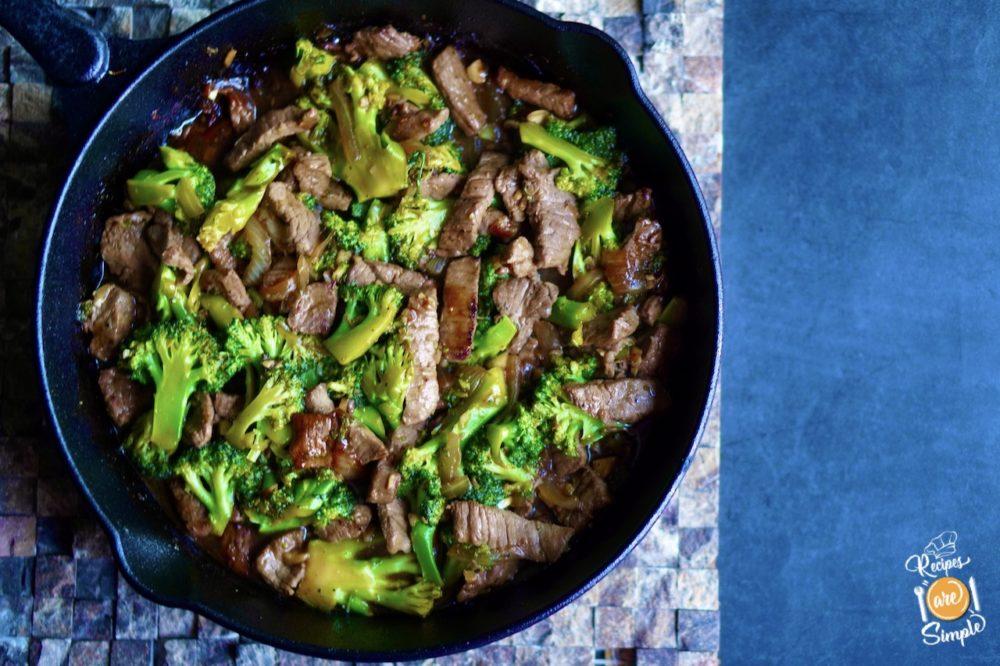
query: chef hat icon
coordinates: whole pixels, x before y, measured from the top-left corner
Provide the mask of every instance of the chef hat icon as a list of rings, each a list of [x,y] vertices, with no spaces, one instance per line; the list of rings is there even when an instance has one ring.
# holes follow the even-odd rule
[[[937,559],[953,555],[957,549],[956,544],[958,536],[956,532],[952,531],[945,531],[932,539],[924,549],[924,553]]]

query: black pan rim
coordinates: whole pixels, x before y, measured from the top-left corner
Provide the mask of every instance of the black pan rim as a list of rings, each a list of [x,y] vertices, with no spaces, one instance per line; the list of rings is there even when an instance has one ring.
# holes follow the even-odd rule
[[[42,331],[44,312],[44,295],[51,245],[57,221],[63,213],[69,183],[73,181],[97,134],[117,110],[121,100],[142,84],[148,72],[170,57],[192,37],[210,31],[233,15],[252,10],[268,0],[243,0],[212,15],[183,33],[136,76],[101,117],[80,148],[67,174],[47,221],[37,281],[35,320],[36,356],[49,423],[75,481],[108,535],[120,570],[131,585],[142,595],[159,604],[196,612],[223,626],[251,639],[285,650],[316,657],[350,661],[408,661],[440,657],[484,646],[521,631],[555,613],[582,595],[622,562],[649,531],[653,523],[676,492],[692,461],[705,430],[719,379],[723,332],[723,284],[718,246],[708,209],[694,173],[677,140],[642,89],[632,62],[619,44],[607,34],[589,25],[555,19],[515,0],[488,0],[493,3],[518,12],[540,23],[548,30],[595,38],[625,64],[633,95],[680,161],[690,192],[695,198],[710,259],[716,299],[714,350],[709,381],[702,396],[701,415],[681,467],[653,511],[644,518],[642,525],[627,541],[615,558],[600,565],[597,571],[575,589],[554,603],[533,611],[497,630],[480,634],[466,640],[411,650],[365,651],[321,647],[315,644],[288,640],[231,620],[224,613],[197,601],[148,586],[133,573],[121,536],[84,482],[71,454],[56,414],[44,361],[46,353]]]

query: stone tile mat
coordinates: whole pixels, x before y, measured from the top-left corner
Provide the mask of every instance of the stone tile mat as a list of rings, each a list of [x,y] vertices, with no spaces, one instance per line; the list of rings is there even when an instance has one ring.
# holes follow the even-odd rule
[[[0,664],[111,664],[122,665],[215,663],[300,665],[318,662],[248,641],[191,612],[158,606],[137,594],[119,575],[106,538],[77,493],[43,425],[32,358],[30,317],[38,248],[43,225],[66,160],[50,110],[52,95],[41,70],[17,43],[0,30],[0,370]],[[572,605],[540,623],[491,647],[439,660],[443,663],[607,664],[622,663],[692,666],[718,663],[720,618],[718,597],[719,413],[715,404],[708,429],[688,476],[649,534],[621,567]],[[721,210],[722,0],[535,0],[534,6],[559,18],[584,22],[605,30],[622,44],[640,70],[644,87],[679,138],[699,178],[718,228]],[[73,0],[67,3],[87,13],[105,32],[142,39],[182,31],[230,0]]]

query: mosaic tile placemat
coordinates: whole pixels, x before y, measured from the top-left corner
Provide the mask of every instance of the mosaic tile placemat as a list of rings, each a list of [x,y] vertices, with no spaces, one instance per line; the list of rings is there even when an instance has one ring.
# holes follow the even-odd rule
[[[0,82],[0,425],[0,663],[119,665],[221,663],[256,664],[302,664],[316,662],[249,641],[189,612],[159,606],[137,595],[117,572],[105,536],[78,495],[44,427],[35,379],[30,320],[38,249],[44,223],[67,157],[51,126],[51,91],[41,71],[20,46],[0,31],[3,67]],[[536,626],[485,649],[440,660],[449,663],[535,663],[568,664],[619,663],[699,665],[717,663],[719,640],[718,572],[719,434],[717,406],[695,461],[680,490],[648,536],[624,564],[576,603]],[[593,24],[617,38],[641,69],[644,87],[681,141],[697,173],[718,226],[721,208],[722,0],[536,0],[536,7],[557,17]],[[138,39],[181,31],[226,4],[226,0],[71,0],[109,32]]]

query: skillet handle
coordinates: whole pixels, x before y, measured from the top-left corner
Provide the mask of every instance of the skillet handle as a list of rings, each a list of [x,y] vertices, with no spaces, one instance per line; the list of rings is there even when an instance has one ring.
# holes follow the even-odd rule
[[[109,71],[111,55],[107,38],[75,11],[60,7],[52,0],[0,0],[0,23],[34,58],[53,82],[63,86],[77,86],[99,82]]]

